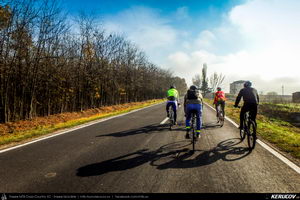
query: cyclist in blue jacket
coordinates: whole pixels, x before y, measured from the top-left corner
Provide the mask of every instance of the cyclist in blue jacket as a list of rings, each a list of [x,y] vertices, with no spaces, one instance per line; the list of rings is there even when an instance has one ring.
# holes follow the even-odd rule
[[[201,125],[202,117],[202,112],[203,98],[200,92],[196,86],[195,85],[191,85],[184,98],[184,105],[186,117],[186,136],[185,136],[188,140],[189,136],[189,132],[191,128],[190,126],[190,122],[192,115],[192,113],[196,113],[196,124],[197,128],[196,132],[198,139],[200,136]]]

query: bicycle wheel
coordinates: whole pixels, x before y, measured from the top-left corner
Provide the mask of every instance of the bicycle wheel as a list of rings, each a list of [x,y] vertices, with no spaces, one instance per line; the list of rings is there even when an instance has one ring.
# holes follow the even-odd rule
[[[255,124],[252,120],[248,122],[248,131],[247,135],[248,145],[250,150],[254,149],[256,142],[256,126]]]

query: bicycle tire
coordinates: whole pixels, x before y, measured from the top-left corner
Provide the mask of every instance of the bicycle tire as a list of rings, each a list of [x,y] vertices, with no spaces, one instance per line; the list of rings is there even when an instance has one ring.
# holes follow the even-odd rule
[[[256,126],[255,124],[252,120],[248,122],[248,129],[247,136],[248,146],[250,150],[253,150],[255,147],[257,137],[256,136]]]

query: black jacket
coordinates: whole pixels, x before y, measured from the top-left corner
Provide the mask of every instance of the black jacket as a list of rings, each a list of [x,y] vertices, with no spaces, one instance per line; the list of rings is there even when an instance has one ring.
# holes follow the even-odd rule
[[[256,89],[251,87],[247,87],[242,89],[241,89],[236,99],[235,103],[236,107],[239,103],[241,99],[241,97],[243,97],[244,105],[247,104],[259,104],[259,97]]]

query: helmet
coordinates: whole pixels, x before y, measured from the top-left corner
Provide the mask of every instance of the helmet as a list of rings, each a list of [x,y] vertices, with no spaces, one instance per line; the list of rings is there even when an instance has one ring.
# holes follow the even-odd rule
[[[190,88],[190,90],[197,90],[198,89],[197,86],[193,85],[191,85]]]
[[[244,87],[251,87],[252,83],[250,81],[246,81],[244,84]]]
[[[221,87],[217,87],[217,91],[221,91]]]
[[[176,89],[176,86],[175,85],[171,85],[170,88],[171,90],[172,88]]]

